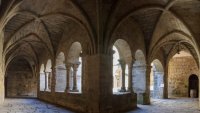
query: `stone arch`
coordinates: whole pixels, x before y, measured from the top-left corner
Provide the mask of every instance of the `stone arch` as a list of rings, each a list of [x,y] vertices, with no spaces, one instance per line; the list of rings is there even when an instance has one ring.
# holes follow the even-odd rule
[[[135,60],[133,66],[133,74],[132,72],[133,76],[132,74],[133,78],[132,83],[133,87],[133,91],[137,94],[138,98],[137,99],[139,100],[137,100],[140,105],[141,102],[139,101],[141,101],[139,97],[141,95],[144,93],[145,93],[146,89],[146,63],[145,56],[142,50],[138,49],[135,53]]]
[[[68,51],[67,62],[66,62],[68,67],[67,68],[69,72],[68,75],[69,73],[68,77],[69,75],[68,79],[69,77],[68,83],[69,81],[69,86],[68,86],[70,91],[73,92],[82,92],[82,74],[83,76],[82,68],[83,64],[82,53],[83,55],[82,50],[82,46],[80,42],[73,42],[70,47]]]
[[[44,70],[45,72],[45,68],[44,64],[41,64],[40,69],[40,91],[45,91],[45,75]]]
[[[56,68],[55,72],[56,70],[56,80],[55,91],[58,92],[64,92],[66,88],[66,73],[65,58],[65,54],[62,52],[61,52],[57,55],[56,60],[56,65],[55,70]]]
[[[46,75],[45,80],[46,78],[45,82],[47,83],[45,83],[46,87],[46,91],[51,91],[51,87],[52,77],[52,63],[51,59],[48,59],[46,65],[45,71]]]
[[[128,90],[129,85],[128,87],[130,81],[128,81],[130,76],[129,73],[130,69],[129,68],[131,64],[132,66],[132,53],[129,45],[126,41],[122,39],[118,39],[118,41],[117,39],[113,45],[113,52],[114,50],[113,59],[113,90],[114,94],[116,92],[123,92],[128,91]]]
[[[6,97],[25,97],[37,97],[37,78],[34,74],[33,70],[29,61],[26,60],[28,59],[21,57],[15,57],[11,62],[10,61],[6,70],[5,86],[6,90],[5,95],[6,93]]]
[[[152,67],[150,77],[150,87],[151,95],[149,95],[153,98],[163,98],[164,94],[163,96],[164,90],[164,69],[162,63],[157,59],[155,59],[151,64]]]
[[[190,95],[190,88],[189,79],[190,75],[199,75],[199,68],[197,63],[196,62],[194,57],[190,51],[186,49],[184,49],[177,53],[177,51],[173,52],[174,53],[170,55],[170,59],[168,58],[169,59],[168,64],[168,93],[169,97],[189,97]]]

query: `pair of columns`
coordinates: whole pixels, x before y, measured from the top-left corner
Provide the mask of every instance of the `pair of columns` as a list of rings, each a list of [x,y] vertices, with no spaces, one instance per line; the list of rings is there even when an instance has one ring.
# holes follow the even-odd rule
[[[122,86],[120,92],[126,92],[125,83],[125,77],[126,63],[125,61],[120,59],[121,60],[118,60],[122,70]],[[128,90],[129,92],[133,92],[132,87],[132,70],[134,61],[131,61],[128,65]]]
[[[45,80],[45,86],[44,91],[50,91],[49,87],[48,83],[49,85],[49,79],[51,72],[45,72],[44,70]]]
[[[80,64],[80,62],[78,62],[74,64],[70,63],[67,63],[66,66],[67,73],[65,74],[67,74],[66,77],[67,82],[66,83],[66,87],[65,91],[68,92],[70,91],[74,92],[78,92],[79,90],[77,88],[77,74],[78,68]],[[70,71],[72,67],[73,69],[73,86],[72,90],[70,90]]]

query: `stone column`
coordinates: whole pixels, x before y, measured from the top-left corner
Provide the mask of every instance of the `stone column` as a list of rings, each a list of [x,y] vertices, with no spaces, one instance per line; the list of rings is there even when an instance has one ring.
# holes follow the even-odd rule
[[[138,93],[137,91],[137,103],[140,104],[146,105],[150,104],[150,75],[152,66],[146,65],[143,66],[139,66],[139,67],[137,65],[137,68],[140,68],[143,70],[145,75],[144,74],[144,78],[143,78],[145,82],[143,82],[145,83],[140,85],[145,85],[145,86],[141,88],[144,88],[144,91]],[[137,82],[141,82],[139,81],[134,81]]]
[[[118,60],[122,70],[122,86],[120,92],[126,92],[125,83],[125,73],[126,65],[125,61],[120,59],[121,60]]]
[[[128,65],[128,90],[129,92],[133,92],[132,81],[132,77],[133,79],[132,74],[132,73],[134,61],[132,60]]]
[[[150,78],[151,70],[152,66],[151,65],[147,65],[146,68],[146,89],[144,97],[144,103],[142,104],[149,105],[150,103]]]
[[[72,65],[71,63],[66,63],[66,72],[67,70],[66,75],[66,81],[67,79],[66,83],[66,87],[65,92],[69,92],[70,90],[70,72]]]
[[[77,75],[77,71],[80,64],[80,62],[75,63],[77,64],[73,64],[73,86],[72,91],[74,92],[78,92],[77,85],[77,77],[76,79]]]
[[[47,74],[44,70],[45,83],[44,87],[44,91],[47,91]]]
[[[54,93],[55,93],[56,79],[56,68],[52,68],[52,80],[51,84],[52,88],[51,86],[51,92]],[[53,65],[53,67],[54,67],[54,66]]]
[[[168,98],[168,65],[166,65],[164,72],[164,79],[163,77],[164,81],[163,79],[164,83],[164,88],[163,91],[164,89],[163,94],[163,98],[166,99]]]
[[[84,96],[85,94],[88,101],[87,102],[87,112],[90,113],[106,113],[111,112],[110,110],[112,107],[112,84],[112,65],[113,67],[112,60],[112,56],[110,55],[105,55],[97,54],[99,55],[87,56],[83,59],[85,59],[85,78],[83,81],[85,84],[85,91]]]

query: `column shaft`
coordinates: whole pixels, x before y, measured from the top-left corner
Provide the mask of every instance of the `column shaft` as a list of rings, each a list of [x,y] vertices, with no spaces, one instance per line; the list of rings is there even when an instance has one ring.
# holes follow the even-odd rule
[[[77,71],[80,64],[80,62],[79,62],[75,64],[73,64],[73,86],[72,91],[77,92],[78,92],[77,85]]]
[[[122,71],[122,86],[120,92],[125,92],[126,91],[125,84],[125,74],[126,64],[124,60],[119,60],[119,63],[121,67]]]
[[[129,92],[133,92],[132,79],[132,75],[133,65],[134,61],[131,61],[128,66],[128,90]]]

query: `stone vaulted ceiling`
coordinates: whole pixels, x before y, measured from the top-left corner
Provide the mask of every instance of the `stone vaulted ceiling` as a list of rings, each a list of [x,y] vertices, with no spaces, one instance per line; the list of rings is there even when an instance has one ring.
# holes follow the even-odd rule
[[[125,0],[54,0],[3,0],[1,6],[1,28],[4,32],[4,52],[7,60],[12,59],[12,57],[21,55],[22,56],[30,57],[33,61],[37,62],[42,55],[47,53],[54,56],[59,48],[59,44],[62,43],[63,34],[68,35],[64,38],[68,39],[73,38],[73,33],[77,34],[80,32],[87,32],[94,52],[100,52],[109,46],[110,37],[112,37],[118,27],[122,26],[125,21],[131,20],[138,25],[143,35],[146,50],[146,54],[150,56],[157,52],[156,50],[161,48],[164,54],[169,55],[172,51],[175,44],[180,41],[185,41],[181,44],[187,48],[194,56],[198,57],[200,36],[200,0]],[[134,38],[129,38],[130,40],[134,40]]]

